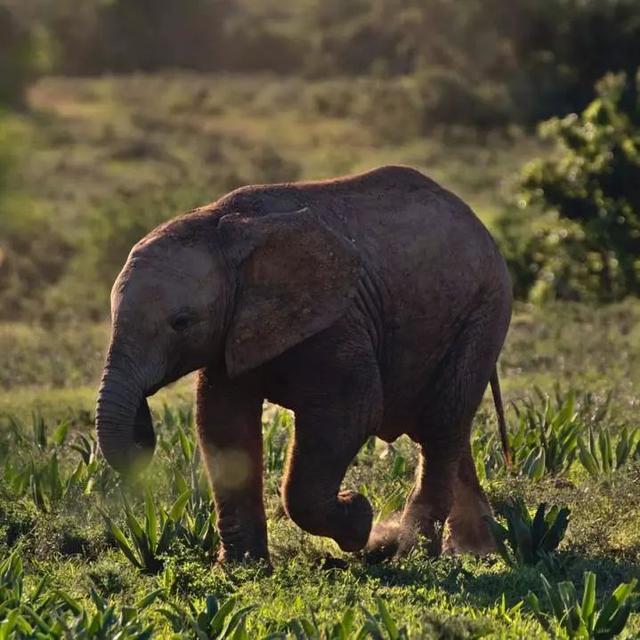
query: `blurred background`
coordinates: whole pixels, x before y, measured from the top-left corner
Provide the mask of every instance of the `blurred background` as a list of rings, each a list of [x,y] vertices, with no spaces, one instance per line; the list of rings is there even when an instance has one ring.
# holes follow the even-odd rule
[[[65,338],[77,361],[73,368],[49,362],[47,376],[65,378],[95,356],[77,349],[76,342],[103,348],[110,287],[132,244],[158,223],[243,184],[329,177],[388,163],[405,163],[419,168],[465,198],[492,230],[509,262],[518,299],[538,306],[552,300],[609,302],[640,293],[640,111],[637,69],[640,64],[640,2],[631,0],[181,0],[0,0],[0,321],[0,347],[37,344],[37,327],[59,327],[57,351],[63,353]],[[29,364],[25,382],[39,375],[21,350],[16,358]],[[15,385],[21,368],[4,366]]]

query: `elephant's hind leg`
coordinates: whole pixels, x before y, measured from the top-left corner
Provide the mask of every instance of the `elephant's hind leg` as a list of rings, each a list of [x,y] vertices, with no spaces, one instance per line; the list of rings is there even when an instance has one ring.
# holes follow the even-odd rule
[[[473,459],[468,445],[459,461],[458,472],[454,484],[454,500],[447,520],[448,536],[444,544],[445,551],[454,553],[467,552],[483,555],[495,551],[495,544],[484,518],[491,515],[491,508],[478,480]]]
[[[438,551],[435,537],[442,532],[447,518],[451,515],[452,534],[464,545],[484,547],[489,544],[487,537],[489,533],[481,520],[489,506],[478,484],[470,451],[470,438],[472,421],[486,389],[504,339],[507,323],[502,305],[489,302],[478,308],[467,320],[438,371],[421,416],[423,453],[425,465],[403,515],[403,522],[408,527],[415,527],[429,537],[434,537],[434,551]]]
[[[425,402],[419,416],[419,439],[422,449],[414,488],[408,500],[398,526],[377,536],[375,530],[368,548],[370,556],[375,559],[386,545],[386,556],[393,552],[401,554],[412,548],[418,533],[429,540],[429,550],[433,555],[439,554],[446,521],[453,509],[453,524],[459,538],[472,542],[471,530],[480,535],[481,527],[477,523],[481,501],[477,480],[470,456],[465,460],[469,446],[471,423],[485,391],[499,353],[506,330],[496,330],[497,323],[504,322],[503,313],[499,306],[486,305],[477,309],[468,319],[456,337],[436,374],[425,390]],[[485,545],[486,539],[481,534],[478,545]]]
[[[261,417],[263,398],[254,384],[242,379],[231,381],[222,376],[214,377],[205,370],[200,374],[197,397],[197,418],[199,441],[203,459],[211,484],[216,508],[217,526],[221,539],[220,560],[269,559],[265,511],[263,502],[262,453]]]

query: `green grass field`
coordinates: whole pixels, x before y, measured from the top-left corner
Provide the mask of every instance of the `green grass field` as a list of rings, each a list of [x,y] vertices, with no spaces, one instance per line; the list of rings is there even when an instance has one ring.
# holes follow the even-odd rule
[[[640,577],[640,463],[638,407],[640,376],[640,302],[631,299],[601,308],[581,304],[517,305],[500,366],[515,463],[508,473],[499,454],[495,416],[489,393],[474,423],[475,460],[499,522],[515,498],[523,499],[532,514],[540,503],[570,508],[569,523],[557,549],[522,562],[498,556],[429,558],[420,548],[404,559],[369,566],[359,557],[341,553],[332,542],[306,535],[286,518],[278,494],[292,417],[272,406],[264,414],[266,498],[273,573],[260,566],[215,566],[216,535],[208,515],[209,495],[195,449],[191,414],[193,383],[188,377],[151,399],[159,442],[154,461],[142,477],[127,486],[96,457],[92,420],[95,396],[108,337],[106,291],[131,238],[180,209],[210,200],[240,183],[300,177],[318,178],[390,162],[402,162],[421,168],[465,197],[490,226],[503,205],[514,170],[540,148],[524,135],[479,140],[460,134],[437,132],[429,140],[398,136],[391,125],[322,102],[337,86],[277,79],[165,75],[83,80],[46,79],[33,88],[31,100],[37,115],[21,123],[32,154],[22,173],[23,201],[56,224],[74,249],[69,269],[34,302],[46,323],[3,322],[0,328],[0,637],[141,638],[152,629],[154,637],[205,638],[522,638],[569,637],[561,621],[554,617],[540,576],[552,583],[573,581],[581,599],[585,572],[596,574],[595,606],[600,608],[618,585]],[[400,508],[411,486],[416,457],[411,443],[403,438],[391,446],[373,440],[364,447],[348,472],[344,485],[365,493],[383,517]],[[620,637],[640,638],[640,601],[631,595],[629,618]],[[537,593],[542,614],[536,615],[526,597]],[[110,234],[106,250],[95,242],[101,233]]]

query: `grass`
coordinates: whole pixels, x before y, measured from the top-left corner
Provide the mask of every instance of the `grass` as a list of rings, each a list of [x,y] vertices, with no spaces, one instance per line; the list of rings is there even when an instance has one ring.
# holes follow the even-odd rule
[[[598,607],[619,585],[640,575],[640,494],[640,464],[635,460],[593,477],[577,458],[534,480],[526,474],[511,476],[500,467],[484,482],[500,523],[504,508],[522,499],[532,515],[541,502],[571,509],[567,531],[551,561],[512,566],[499,558],[443,557],[434,561],[418,549],[405,559],[373,567],[342,553],[332,542],[306,535],[284,517],[277,492],[290,420],[272,407],[265,414],[266,493],[270,541],[275,568],[271,576],[261,566],[214,567],[215,531],[205,532],[201,511],[208,500],[201,467],[194,453],[189,408],[192,393],[190,383],[160,393],[152,404],[161,442],[141,487],[123,487],[102,463],[92,470],[84,468],[92,462],[90,405],[102,358],[83,358],[88,342],[70,340],[64,349],[67,383],[52,368],[26,387],[11,384],[13,366],[28,372],[30,358],[44,358],[57,344],[38,330],[22,326],[23,340],[6,341],[4,374],[9,383],[0,397],[4,423],[0,430],[0,464],[5,480],[0,491],[0,547],[6,557],[16,549],[24,566],[25,584],[34,585],[45,575],[51,589],[62,589],[80,608],[62,608],[73,624],[102,614],[91,592],[117,608],[113,624],[125,624],[119,606],[135,608],[135,630],[152,625],[157,637],[193,637],[195,624],[211,624],[212,596],[220,607],[231,597],[234,611],[241,611],[231,628],[250,637],[356,637],[361,631],[373,637],[403,637],[543,637],[565,633],[546,599],[542,573],[550,584],[570,580],[581,593],[586,571],[595,574]],[[579,433],[587,444],[591,427],[617,438],[637,426],[634,387],[640,365],[632,350],[640,304],[630,301],[600,310],[583,307],[518,308],[502,361],[507,417],[513,434],[517,434],[518,416],[548,412],[562,430],[570,397]],[[344,483],[367,493],[379,512],[398,509],[411,485],[416,453],[404,437],[391,447],[373,441],[360,452]],[[474,441],[490,441],[496,428],[489,397],[476,418]],[[634,595],[629,601],[629,616],[622,638],[640,633],[640,620]],[[38,482],[10,482],[9,468],[39,478]],[[65,397],[67,426],[59,429],[59,398]],[[539,599],[540,614],[523,602],[529,591]],[[104,327],[86,326],[87,336],[105,336]],[[21,411],[11,428],[7,417],[19,404]],[[550,341],[561,337],[561,348],[547,351]],[[196,486],[205,497],[185,500]],[[121,549],[129,546],[141,569]],[[37,407],[46,427],[30,415]],[[156,598],[143,607],[138,604],[157,591]],[[536,384],[552,399],[537,397]],[[611,328],[614,323],[623,329],[618,337]],[[608,372],[594,379],[594,368]]]

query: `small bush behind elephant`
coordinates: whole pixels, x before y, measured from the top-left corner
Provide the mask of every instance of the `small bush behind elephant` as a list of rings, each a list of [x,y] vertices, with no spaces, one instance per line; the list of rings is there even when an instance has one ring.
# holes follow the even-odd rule
[[[287,514],[306,532],[333,538],[344,551],[367,549],[373,558],[409,550],[419,532],[428,538],[434,553],[440,552],[442,526],[447,520],[450,533],[446,545],[453,550],[490,551],[494,544],[483,518],[491,510],[476,476],[469,445],[471,422],[490,380],[503,434],[505,430],[495,365],[511,319],[511,284],[505,263],[485,227],[461,200],[414,169],[388,166],[354,176],[325,181],[245,187],[155,229],[134,247],[112,290],[112,335],[97,404],[97,432],[104,456],[118,471],[129,471],[150,457],[155,441],[146,397],[191,371],[198,370],[197,417],[199,441],[215,499],[222,560],[269,557],[263,499],[261,409],[265,398],[295,412],[295,434],[290,448],[282,493]],[[371,434],[390,442],[405,433],[421,447],[415,486],[399,519],[372,527],[372,508],[364,496],[340,487],[348,465]]]

